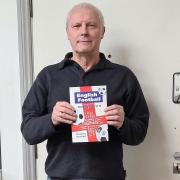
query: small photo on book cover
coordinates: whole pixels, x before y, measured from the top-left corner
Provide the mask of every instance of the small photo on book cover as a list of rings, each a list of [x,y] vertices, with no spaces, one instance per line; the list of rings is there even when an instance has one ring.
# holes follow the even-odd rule
[[[107,105],[107,96],[106,87],[107,86],[104,85],[100,86],[88,86],[74,87],[70,87],[69,91],[70,93],[70,103],[76,110],[77,115],[77,119],[73,124],[71,127],[72,133],[72,142],[76,143],[81,142],[98,142],[109,141],[108,128],[107,120],[105,116],[104,110]]]

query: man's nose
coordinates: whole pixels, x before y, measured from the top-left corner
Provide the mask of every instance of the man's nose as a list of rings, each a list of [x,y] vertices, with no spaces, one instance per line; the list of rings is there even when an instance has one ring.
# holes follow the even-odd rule
[[[81,36],[87,36],[88,34],[88,27],[86,25],[82,25],[81,32]]]

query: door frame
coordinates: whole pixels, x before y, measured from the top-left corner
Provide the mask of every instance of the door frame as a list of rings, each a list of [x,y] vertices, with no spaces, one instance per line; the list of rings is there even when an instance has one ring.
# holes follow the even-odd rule
[[[33,80],[33,76],[34,72],[33,67],[33,48],[32,35],[33,37],[32,28],[32,0],[17,0],[17,9],[18,27],[18,31],[19,51],[19,58],[20,74],[21,104],[23,104],[23,102],[32,84]],[[23,169],[24,179],[29,180],[36,180],[36,162],[35,151],[36,147],[28,145],[24,139],[23,137]]]

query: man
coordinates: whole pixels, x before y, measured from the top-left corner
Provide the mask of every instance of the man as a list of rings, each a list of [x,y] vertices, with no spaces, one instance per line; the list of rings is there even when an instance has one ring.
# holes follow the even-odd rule
[[[104,54],[99,52],[101,40],[103,38],[105,30],[103,17],[100,11],[92,5],[87,3],[82,3],[73,7],[69,13],[67,19],[67,35],[72,47],[72,53],[68,53],[60,63],[46,67],[38,75],[24,102],[23,109],[23,121],[21,127],[22,132],[27,142],[32,145],[47,140],[47,149],[48,155],[45,166],[46,172],[51,180],[66,179],[91,180],[103,179],[112,180],[125,180],[125,172],[123,166],[123,156],[122,143],[130,145],[136,145],[142,142],[146,135],[148,125],[149,113],[144,97],[139,84],[134,74],[126,67],[112,63],[105,58]],[[96,143],[72,143],[71,130],[71,125],[76,121],[77,117],[75,108],[70,104],[69,91],[70,87],[106,85],[107,89],[107,107],[104,111],[108,123],[109,141]]]

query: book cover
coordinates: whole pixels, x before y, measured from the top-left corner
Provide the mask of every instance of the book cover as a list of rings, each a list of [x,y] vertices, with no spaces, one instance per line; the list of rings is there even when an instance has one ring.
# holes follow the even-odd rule
[[[108,129],[107,119],[106,119],[104,111],[105,107],[107,107],[107,97],[106,86],[104,85],[102,86],[90,86],[74,87],[70,87],[69,92],[70,90],[70,103],[76,110],[77,115],[77,119],[73,125],[71,126],[72,134],[72,142],[76,143],[79,142],[98,142],[107,141],[109,140]]]

